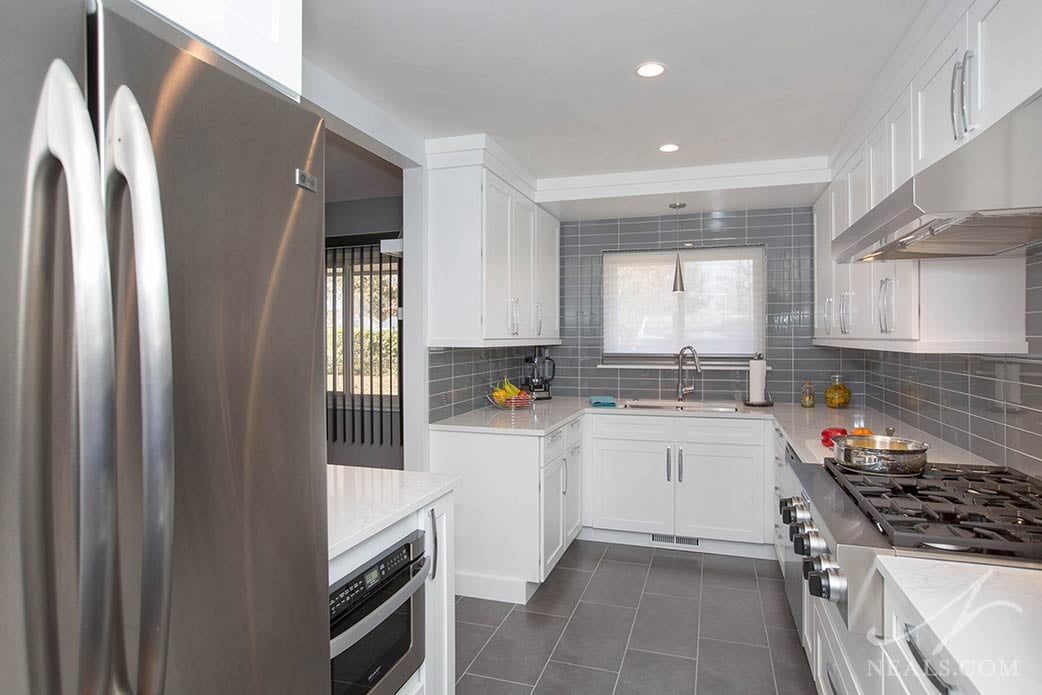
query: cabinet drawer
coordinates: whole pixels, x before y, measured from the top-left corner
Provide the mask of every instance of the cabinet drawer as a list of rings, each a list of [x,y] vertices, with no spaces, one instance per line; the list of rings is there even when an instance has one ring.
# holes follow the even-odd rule
[[[907,599],[888,581],[884,586],[884,648],[886,655],[892,663],[893,671],[888,673],[886,682],[890,689],[885,692],[909,693],[916,695],[935,695],[940,692],[964,693],[974,691],[960,671],[959,665],[944,649],[940,641],[907,604]],[[896,679],[889,676],[896,675]]]
[[[542,461],[542,465],[545,466],[564,453],[568,443],[567,440],[568,429],[566,425],[555,430],[543,437],[542,448],[543,452]]]
[[[677,441],[700,443],[741,444],[760,446],[764,445],[764,426],[761,420],[704,417],[678,417],[676,424],[676,437]]]
[[[582,426],[583,418],[579,417],[568,424],[565,428],[567,432],[566,435],[566,444],[570,446],[581,442],[582,438]]]
[[[593,437],[603,439],[615,439],[668,442],[673,440],[674,427],[673,418],[668,417],[627,415],[616,415],[612,416],[595,416],[593,424]]]
[[[812,599],[815,615],[815,652],[816,660],[814,675],[824,695],[861,695],[842,650],[836,628],[827,614],[828,608],[821,599]]]

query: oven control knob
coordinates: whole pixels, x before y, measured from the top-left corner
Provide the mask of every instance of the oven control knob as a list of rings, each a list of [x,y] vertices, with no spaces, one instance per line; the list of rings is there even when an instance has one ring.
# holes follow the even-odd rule
[[[790,524],[795,524],[801,522],[807,522],[811,520],[810,510],[805,504],[788,506],[782,510],[781,515],[783,523]]]
[[[810,572],[808,578],[808,588],[810,595],[836,603],[845,601],[847,593],[847,583],[845,575],[840,569],[830,568],[820,571]]]
[[[827,546],[823,537],[816,531],[809,531],[806,533],[799,533],[794,536],[792,540],[795,553],[802,556],[809,557],[822,554],[827,552]]]
[[[779,500],[779,513],[783,513],[787,508],[794,507],[807,507],[806,501],[801,497],[793,497],[783,498]]]
[[[805,521],[807,522],[794,523],[789,526],[789,535],[790,541],[794,540],[797,535],[810,533],[812,531],[817,532],[818,530],[817,526],[812,521]]]
[[[832,555],[826,553],[818,556],[804,558],[802,561],[802,571],[804,579],[808,579],[811,572],[820,572],[829,569],[839,569],[839,566],[835,559]]]

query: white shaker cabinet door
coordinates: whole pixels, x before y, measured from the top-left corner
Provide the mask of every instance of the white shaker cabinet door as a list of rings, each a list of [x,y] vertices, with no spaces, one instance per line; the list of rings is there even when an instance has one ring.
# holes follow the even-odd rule
[[[836,303],[833,283],[835,266],[832,259],[831,246],[832,237],[831,230],[831,194],[826,190],[813,207],[814,229],[815,316],[814,323],[814,336],[820,338],[833,337],[838,336],[839,332],[836,316]]]
[[[534,244],[534,288],[533,335],[540,338],[559,338],[559,299],[560,293],[559,274],[560,260],[559,237],[559,224],[558,220],[538,207],[536,213],[536,226]]]
[[[1042,87],[1042,51],[1039,47],[1039,30],[1042,26],[1042,3],[1037,0],[976,0],[969,12],[969,54],[966,63],[966,92],[967,126],[971,133],[986,129]]]
[[[137,0],[142,4],[213,46],[233,59],[295,97],[302,93],[302,0]]]
[[[483,241],[484,265],[484,314],[483,338],[512,338],[516,327],[516,309],[509,280],[511,241],[512,189],[504,182],[486,171],[484,180]],[[439,268],[436,272],[457,272],[451,268]]]
[[[455,675],[453,665],[455,661],[455,617],[454,500],[451,494],[439,499],[422,511],[421,527],[425,530],[426,551],[432,562],[432,573],[425,589],[426,613],[425,627],[426,633],[426,658],[424,668],[426,692],[454,693]]]
[[[912,80],[914,104],[915,172],[921,171],[958,147],[965,136],[959,110],[959,98],[962,75],[962,63],[967,46],[967,23],[964,15]]]
[[[675,510],[676,535],[706,539],[760,543],[764,543],[764,515],[765,511],[764,488],[764,448],[759,446],[702,444],[691,442],[677,442],[677,468]]]
[[[668,441],[641,441],[606,439],[596,438],[593,442],[592,470],[593,474],[593,523],[596,528],[673,535],[673,458],[672,443]]]
[[[544,580],[566,549],[565,529],[565,510],[566,486],[564,456],[560,456],[542,469],[541,496],[541,573]]]
[[[529,338],[535,336],[534,315],[533,269],[534,265],[535,214],[536,209],[534,204],[516,192],[511,201],[509,281],[510,294],[514,302],[515,337]]]
[[[577,536],[582,527],[581,512],[582,488],[582,445],[575,445],[565,456],[565,464],[564,479],[565,483],[564,498],[564,536],[566,545]]]

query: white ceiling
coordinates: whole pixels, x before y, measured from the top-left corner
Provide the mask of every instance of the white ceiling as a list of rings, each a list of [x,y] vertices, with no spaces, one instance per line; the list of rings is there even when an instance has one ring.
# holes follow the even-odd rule
[[[402,169],[327,130],[326,137],[325,181],[326,203],[397,196],[402,196]]]
[[[638,3],[631,0],[454,0],[445,3],[426,0],[304,0],[304,55],[424,137],[440,137],[482,132],[490,134],[538,178],[796,157],[826,154],[925,0],[652,0]],[[647,81],[633,75],[634,65],[653,58],[669,66],[665,76]],[[656,150],[665,141],[680,144],[680,151],[666,156]]]

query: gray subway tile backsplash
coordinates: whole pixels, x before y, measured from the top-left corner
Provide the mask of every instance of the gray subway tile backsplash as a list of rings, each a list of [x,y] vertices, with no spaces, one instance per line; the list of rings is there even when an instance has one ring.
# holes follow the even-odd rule
[[[1027,326],[1031,356],[921,355],[813,346],[813,218],[810,208],[783,209],[697,213],[673,216],[563,222],[561,229],[561,310],[562,344],[549,349],[559,368],[553,392],[561,396],[615,395],[620,398],[674,398],[675,373],[669,370],[601,369],[601,251],[624,248],[673,249],[691,242],[695,247],[728,244],[757,244],[767,248],[767,356],[769,367],[767,387],[776,402],[795,402],[804,381],[810,379],[820,395],[832,373],[841,373],[854,394],[854,400],[992,461],[1042,476],[1042,318],[1042,243],[1029,248],[1027,270],[1028,301]],[[449,348],[429,350],[430,422],[485,406],[486,386],[505,377],[518,381],[528,348]],[[747,374],[739,372],[705,372],[697,382],[696,398],[734,400],[746,396]]]

